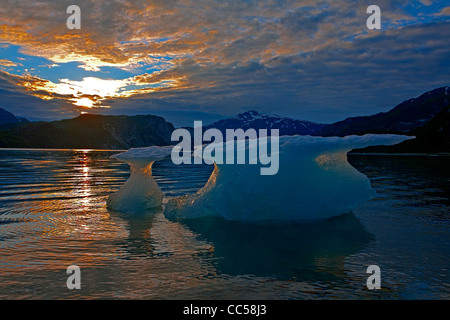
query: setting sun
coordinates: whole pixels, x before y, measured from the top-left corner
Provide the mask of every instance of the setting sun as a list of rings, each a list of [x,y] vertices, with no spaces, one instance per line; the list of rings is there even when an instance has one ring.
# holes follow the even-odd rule
[[[94,104],[94,102],[88,98],[82,98],[78,99],[75,99],[75,100],[74,104],[78,106],[90,108],[92,108]]]

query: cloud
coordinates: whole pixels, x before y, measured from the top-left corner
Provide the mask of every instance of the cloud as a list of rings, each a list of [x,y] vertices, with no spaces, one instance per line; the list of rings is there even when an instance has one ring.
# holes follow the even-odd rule
[[[60,102],[63,112],[73,112],[89,107],[103,113],[155,112],[175,115],[178,110],[186,119],[188,111],[208,118],[231,114],[252,108],[320,121],[339,120],[346,116],[386,110],[395,103],[445,83],[449,68],[449,51],[445,41],[449,36],[449,22],[442,17],[448,14],[448,8],[424,0],[414,4],[406,0],[379,0],[377,4],[382,8],[382,31],[366,30],[367,1],[321,0],[252,1],[174,0],[125,0],[117,1],[79,0],[83,24],[80,30],[67,30],[66,25],[68,0],[50,1],[3,0],[0,10],[0,42],[20,46],[22,54],[45,58],[49,63],[40,63],[47,72],[29,74],[3,74],[3,78],[22,88],[7,87],[11,90],[40,99],[54,107]],[[77,62],[82,69],[68,74],[55,74],[70,62]],[[113,72],[108,77],[104,71],[113,69],[124,71],[120,76]],[[428,11],[420,12],[420,7],[426,6]],[[49,68],[57,63],[60,68]],[[55,75],[51,82],[48,75]]]
[[[145,94],[173,86],[177,86],[179,82],[178,79],[165,78],[158,80],[152,80],[149,78],[145,81],[143,76],[132,77],[125,79],[104,79],[93,77],[84,77],[81,81],[77,81],[68,79],[60,79],[57,83],[28,74],[24,75],[15,75],[5,72],[1,72],[1,76],[6,80],[23,88],[24,92],[44,100],[61,100],[79,107],[92,108],[109,108],[109,106],[101,103],[105,100],[120,97],[127,98],[136,95],[141,95]]]
[[[77,116],[80,113],[81,109],[69,103],[59,100],[46,100],[34,95],[30,95],[29,91],[23,86],[17,84],[20,79],[13,75],[0,71],[0,93],[1,101],[0,103],[3,108],[17,115],[24,116],[31,120],[38,120],[59,119]]]
[[[202,65],[189,61],[179,64],[176,68],[144,77],[149,81],[153,81],[185,74],[189,75],[189,84],[183,87],[160,91],[144,97],[132,97],[128,99],[113,99],[107,103],[122,113],[143,109],[161,113],[177,110],[181,113],[189,110],[203,113],[213,109],[217,117],[234,114],[253,107],[266,112],[280,112],[284,114],[316,121],[338,121],[348,116],[367,115],[389,110],[396,104],[436,87],[448,85],[447,75],[450,70],[450,64],[446,40],[450,36],[448,23],[436,23],[425,26],[410,26],[367,37],[361,36],[338,50],[326,47],[314,52],[297,55],[275,57],[266,63],[255,61],[240,63],[230,66],[219,63]]]
[[[447,7],[443,8],[442,7],[441,12],[440,10],[437,14],[436,12],[436,16],[450,16],[450,6]]]
[[[42,0],[33,4],[28,1],[5,0],[0,12],[1,30],[0,40],[6,42],[22,46],[24,53],[44,57],[56,63],[75,61],[81,62],[85,70],[97,71],[104,66],[129,67],[140,62],[151,62],[159,55],[181,57],[193,56],[208,61],[224,61],[231,62],[253,59],[269,59],[278,53],[289,54],[313,50],[329,38],[335,38],[338,43],[346,37],[361,33],[361,22],[366,16],[364,11],[367,6],[364,1],[323,1],[319,4],[315,1],[227,1],[186,0],[174,1],[105,1],[89,0],[79,1],[82,19],[82,30],[67,30],[65,19],[69,16],[64,12],[70,1],[48,1]],[[406,1],[394,1],[380,0],[387,17],[399,13],[398,4]],[[248,55],[241,55],[245,49]],[[408,16],[403,12],[403,18]]]
[[[0,66],[4,66],[9,67],[17,66],[17,63],[11,61],[6,59],[0,59]]]

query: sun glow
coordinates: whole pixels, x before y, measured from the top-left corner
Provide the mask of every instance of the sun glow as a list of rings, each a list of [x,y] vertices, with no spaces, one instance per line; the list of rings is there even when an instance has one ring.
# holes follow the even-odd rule
[[[59,94],[63,94],[68,95],[68,94],[79,95],[81,94],[86,95],[90,95],[102,97],[111,97],[116,96],[120,89],[130,84],[128,80],[124,79],[125,80],[102,79],[93,77],[86,77],[81,81],[77,81],[66,79],[61,79],[59,84],[55,84],[55,92]]]
[[[141,94],[151,93],[163,88],[171,88],[183,86],[185,81],[184,77],[179,77],[171,79],[149,79],[145,82],[139,77],[132,77],[124,79],[104,79],[93,77],[85,77],[80,81],[66,79],[60,79],[58,83],[31,76],[25,76],[20,78],[17,84],[22,86],[33,92],[33,95],[44,100],[51,100],[55,98],[63,99],[79,107],[94,108],[109,108],[110,106],[102,104],[102,101],[113,98],[126,98]]]
[[[73,100],[75,101],[74,104],[78,106],[84,107],[91,108],[94,106],[94,101],[93,101],[88,98],[82,98],[78,99]]]

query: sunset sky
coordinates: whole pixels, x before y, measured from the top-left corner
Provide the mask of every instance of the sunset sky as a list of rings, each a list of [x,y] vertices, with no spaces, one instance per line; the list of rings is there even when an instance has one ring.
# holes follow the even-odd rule
[[[162,0],[151,1],[137,0],[58,0],[48,1],[0,0],[0,107],[31,120],[53,120],[77,116],[82,112],[119,115],[154,114],[163,116],[177,126],[192,125],[194,120],[212,121],[251,109],[319,122],[339,121],[349,116],[367,115],[388,110],[396,104],[434,88],[450,85],[450,1],[419,0],[328,1]],[[381,8],[382,30],[368,30],[366,9],[373,3]],[[70,30],[66,27],[67,7],[74,4],[81,8],[81,30]]]

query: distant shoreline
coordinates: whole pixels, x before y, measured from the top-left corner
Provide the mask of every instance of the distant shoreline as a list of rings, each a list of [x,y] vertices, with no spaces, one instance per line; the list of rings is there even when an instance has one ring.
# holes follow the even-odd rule
[[[357,152],[353,153],[351,152],[346,153],[349,155],[369,155],[388,156],[433,156],[431,157],[442,156],[446,157],[450,156],[450,153],[363,153]]]
[[[87,151],[92,152],[90,151],[105,152],[124,152],[128,149],[106,149],[84,148],[74,148],[70,149],[52,148],[0,148],[0,151]],[[354,153],[350,151],[346,154],[351,155],[364,156],[368,155],[372,156],[417,156],[438,157],[450,157],[450,153],[390,153],[366,153],[356,152]]]
[[[52,148],[0,148],[0,151],[92,151],[111,152],[111,151],[118,152],[123,152],[128,150],[122,149],[105,149],[85,148],[74,148],[70,149]]]

